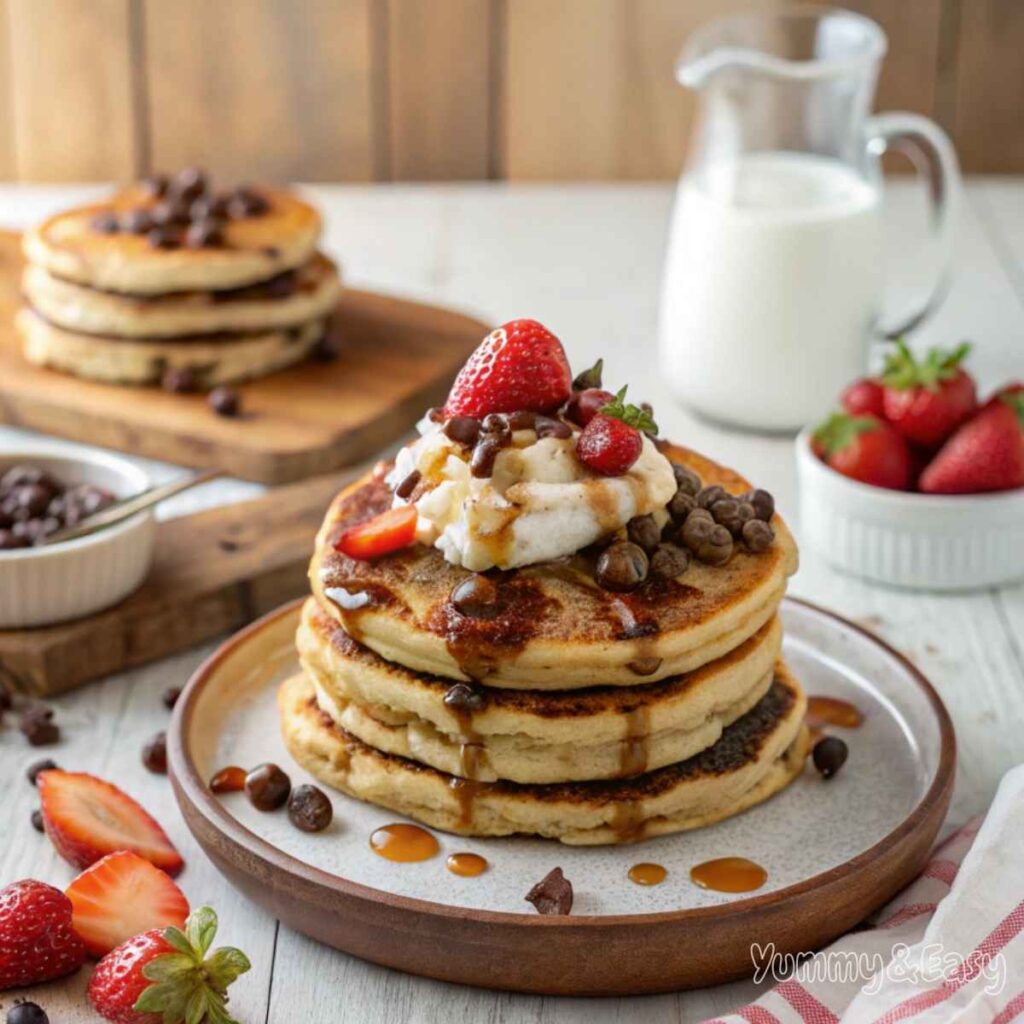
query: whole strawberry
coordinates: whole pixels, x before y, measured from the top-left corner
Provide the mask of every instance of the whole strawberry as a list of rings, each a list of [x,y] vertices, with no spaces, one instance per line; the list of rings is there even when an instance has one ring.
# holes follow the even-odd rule
[[[921,492],[936,494],[958,494],[1002,491],[1024,487],[1024,391],[1006,389],[995,402],[989,404],[953,434],[922,473],[919,485]]]
[[[838,472],[858,481],[887,489],[906,490],[911,483],[913,468],[911,452],[905,440],[889,426],[873,416],[852,416],[842,412],[834,414],[816,429],[812,437],[812,448],[819,457]]]
[[[904,343],[899,341],[895,352],[888,358],[882,380],[884,391],[884,418],[907,440],[930,449],[938,447],[962,423],[972,415],[978,405],[974,379],[960,366],[971,349],[966,342],[950,353],[936,348],[930,350],[922,361],[917,361]]]
[[[581,462],[594,472],[604,476],[619,476],[627,472],[640,456],[643,444],[642,432],[657,433],[657,427],[647,411],[624,403],[626,390],[624,386],[612,401],[604,406],[589,420],[577,439],[576,453]]]
[[[248,958],[236,948],[221,948],[206,956],[217,931],[217,917],[210,907],[201,907],[189,917],[184,932],[175,927],[147,931],[129,940],[106,955],[98,964],[89,985],[88,995],[96,1011],[115,1024],[179,1024],[187,1020],[215,1024],[237,1024],[227,1012],[227,988],[236,978],[250,969]]]
[[[56,888],[34,880],[24,880],[12,884],[0,891],[0,989],[25,986],[61,977],[77,970],[85,960],[85,946],[72,927],[72,905],[69,899]]]
[[[843,409],[852,415],[873,415],[881,419],[885,419],[884,406],[884,387],[877,378],[861,378],[848,385],[840,397],[840,403]]]
[[[446,416],[464,415],[480,419],[491,413],[505,413],[523,410],[544,413],[551,412],[567,400],[571,392],[572,376],[561,341],[538,322],[528,318],[508,322],[488,335],[470,357],[457,376],[444,407]]]

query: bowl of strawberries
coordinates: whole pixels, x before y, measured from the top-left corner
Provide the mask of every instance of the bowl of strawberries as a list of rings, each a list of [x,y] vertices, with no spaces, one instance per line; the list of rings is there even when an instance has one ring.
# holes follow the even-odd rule
[[[839,408],[823,422],[805,429],[796,440],[803,541],[839,569],[877,582],[912,588],[963,590],[1004,584],[1024,577],[1024,382],[1011,382],[980,399],[976,382],[964,364],[970,348],[965,344],[953,350],[932,349],[919,360],[899,341],[880,375],[855,381],[840,395]]]

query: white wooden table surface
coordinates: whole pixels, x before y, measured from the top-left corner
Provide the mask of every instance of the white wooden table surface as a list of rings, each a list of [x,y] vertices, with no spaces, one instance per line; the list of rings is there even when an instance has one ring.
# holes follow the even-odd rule
[[[696,421],[674,404],[659,378],[653,355],[659,279],[672,190],[669,186],[470,186],[324,187],[311,190],[327,219],[326,248],[342,260],[349,283],[461,307],[495,323],[519,316],[537,317],[562,337],[577,368],[605,356],[606,378],[653,402],[664,434],[710,453],[776,493],[782,511],[797,528],[792,442],[727,433]],[[167,780],[140,768],[140,746],[169,719],[159,697],[166,687],[183,683],[208,647],[89,686],[54,702],[64,738],[58,748],[33,752],[11,724],[0,730],[0,885],[29,875],[63,886],[74,874],[29,823],[36,793],[23,779],[24,766],[46,753],[64,765],[121,781],[163,822],[189,862],[181,883],[194,906],[206,901],[219,909],[222,940],[245,948],[254,967],[233,989],[232,1009],[242,1024],[365,1024],[446,1021],[540,1022],[691,1021],[734,1009],[755,994],[753,984],[742,983],[699,992],[628,1000],[572,1000],[521,996],[456,987],[402,975],[331,951],[286,929],[234,891],[202,856],[177,813]],[[910,656],[936,684],[952,713],[959,740],[959,766],[951,822],[985,809],[1002,774],[1024,757],[1024,586],[957,597],[897,592],[839,576],[808,551],[791,592],[813,599],[869,626]],[[968,185],[954,286],[938,317],[914,341],[953,344],[967,337],[978,346],[972,363],[984,387],[1024,373],[1024,179],[974,180]],[[898,304],[921,279],[925,256],[907,240],[924,221],[921,195],[902,181],[888,190]],[[0,188],[0,223],[18,227],[96,189],[4,186]],[[70,981],[32,990],[56,1024],[96,1021],[84,998],[88,970]],[[237,499],[259,490],[255,485],[227,481],[181,497],[171,511]],[[0,447],[24,432],[0,428]],[[173,475],[174,468],[148,462],[156,476]]]

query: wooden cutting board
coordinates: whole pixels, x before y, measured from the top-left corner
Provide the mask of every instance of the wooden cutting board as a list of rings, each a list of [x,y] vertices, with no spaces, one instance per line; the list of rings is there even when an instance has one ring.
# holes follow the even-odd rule
[[[337,361],[327,364],[310,362],[241,386],[244,414],[235,420],[215,415],[201,395],[172,395],[154,387],[138,388],[98,384],[34,366],[23,359],[12,319],[20,300],[18,281],[22,264],[18,234],[0,231],[0,421],[193,467],[219,467],[236,476],[265,483],[285,483],[328,472],[367,457],[408,429],[427,407],[441,403],[457,370],[490,328],[480,321],[446,309],[355,290],[345,290],[337,312],[342,349]]]
[[[234,630],[292,598],[308,593],[307,571],[314,540],[326,508],[349,474],[333,474],[276,489],[260,498],[169,520],[158,525],[153,567],[144,585],[119,605],[89,617],[57,626],[0,632],[0,682],[11,683],[16,691],[36,696],[54,695],[100,677],[152,661]]]

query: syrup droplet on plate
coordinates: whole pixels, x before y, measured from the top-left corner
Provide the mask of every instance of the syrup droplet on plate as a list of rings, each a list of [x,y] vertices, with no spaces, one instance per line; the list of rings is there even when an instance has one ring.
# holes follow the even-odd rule
[[[863,713],[853,704],[839,698],[820,696],[810,696],[808,700],[806,722],[813,729],[826,725],[837,726],[849,728],[858,728],[863,722]]]
[[[381,856],[394,862],[409,863],[423,861],[435,856],[439,850],[439,842],[431,833],[413,824],[397,823],[383,826],[370,835],[370,847]]]
[[[218,771],[210,781],[210,788],[213,793],[220,794],[240,791],[244,788],[247,771],[239,766],[228,766]]]
[[[732,893],[748,892],[758,889],[764,885],[768,877],[767,870],[754,862],[742,857],[724,857],[701,863],[691,868],[690,875],[692,881],[700,887],[714,891]]]
[[[630,868],[628,874],[629,879],[637,884],[645,886],[652,886],[660,884],[667,876],[667,869],[660,864],[650,863],[638,863]]]
[[[447,869],[452,873],[461,877],[476,877],[487,871],[488,863],[484,857],[473,853],[462,852],[450,855],[446,862]]]

